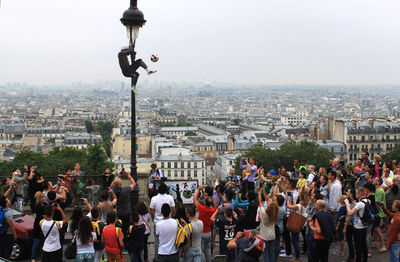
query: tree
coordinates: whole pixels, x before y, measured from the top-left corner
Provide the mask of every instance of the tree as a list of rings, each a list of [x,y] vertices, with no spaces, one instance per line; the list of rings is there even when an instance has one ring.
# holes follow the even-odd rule
[[[92,122],[88,120],[86,120],[85,123],[86,129],[88,133],[90,133],[94,132],[94,127]]]
[[[253,156],[256,160],[257,167],[263,166],[266,169],[276,169],[284,167],[288,170],[293,170],[293,161],[296,159],[301,161],[301,163],[314,164],[316,168],[325,167],[328,165],[330,159],[335,157],[334,154],[327,150],[312,142],[303,140],[299,143],[291,142],[286,143],[277,150],[273,150],[268,148],[262,144],[257,144],[250,148],[247,152],[236,158],[235,163],[235,167],[239,173],[240,171],[239,166],[240,158],[245,157],[249,158]]]
[[[100,143],[96,143],[98,144],[90,144],[88,148],[87,147],[87,152],[86,163],[84,163],[84,167],[83,169],[84,173],[92,176],[100,174],[107,168],[108,168],[112,169],[113,165],[113,163],[109,161],[107,161],[107,155],[103,147]]]
[[[400,159],[400,145],[396,145],[391,151],[386,154],[385,153],[382,157],[382,161],[385,162],[390,162],[390,163],[394,160],[396,160],[398,163]]]
[[[241,121],[241,120],[237,118],[233,120],[234,125],[238,126]]]
[[[193,131],[190,131],[186,132],[184,136],[197,136],[197,134]]]
[[[81,168],[85,174],[96,176],[102,174],[106,167],[113,168],[113,163],[107,160],[107,156],[102,143],[94,145],[89,145],[89,147],[80,150],[68,147],[61,149],[59,147],[55,147],[47,154],[27,150],[18,152],[14,159],[10,161],[0,161],[0,170],[2,171],[0,175],[8,177],[15,168],[22,170],[24,165],[36,165],[39,173],[45,177],[54,177],[60,173],[64,173],[67,168],[72,169],[75,163],[81,163]]]

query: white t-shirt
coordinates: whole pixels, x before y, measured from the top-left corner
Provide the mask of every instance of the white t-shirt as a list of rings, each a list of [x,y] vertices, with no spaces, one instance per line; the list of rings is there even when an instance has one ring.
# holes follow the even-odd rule
[[[159,222],[159,221],[163,219],[163,216],[161,212],[161,208],[164,203],[165,203],[169,204],[171,208],[175,206],[175,204],[174,200],[172,196],[167,194],[161,194],[159,193],[151,199],[150,208],[155,209],[155,215],[154,222],[155,224]]]
[[[94,254],[95,252],[93,244],[95,239],[97,239],[97,236],[95,232],[92,232],[92,235],[93,237],[91,241],[89,241],[87,245],[83,245],[80,240],[78,236],[76,236],[77,252],[77,254],[89,253],[93,253]]]
[[[306,183],[307,187],[310,187],[314,179],[315,175],[314,173],[310,173],[308,176],[307,181],[307,185]]]
[[[175,219],[170,218],[165,220],[164,219],[158,222],[156,228],[156,233],[159,237],[159,243],[158,254],[163,255],[169,255],[174,254],[178,252],[178,250],[175,244],[178,229],[178,225]]]
[[[60,239],[59,230],[56,223],[55,223],[50,233],[46,239],[43,245],[43,251],[48,252],[53,252],[58,250],[61,249]],[[48,220],[43,220],[41,227],[44,236],[46,236],[50,229],[54,221],[53,220],[47,221]],[[60,227],[62,227],[63,223],[62,221],[59,221]]]
[[[354,216],[355,216],[354,221],[353,219],[353,224],[356,229],[363,229],[369,227],[367,226],[366,226],[362,223],[361,218],[363,216],[364,212],[365,204],[360,201],[361,202],[357,202],[354,208],[358,211]],[[363,201],[368,201],[366,200],[365,200]]]

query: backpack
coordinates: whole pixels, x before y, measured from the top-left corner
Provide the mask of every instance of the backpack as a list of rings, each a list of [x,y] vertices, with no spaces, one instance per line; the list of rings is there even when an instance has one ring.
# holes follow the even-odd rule
[[[252,248],[245,253],[249,254],[252,257],[256,259],[258,259],[263,253],[265,249],[265,245],[264,241],[259,235],[255,235],[254,237],[254,241],[252,241],[252,246],[257,240],[257,242],[253,248]]]
[[[105,224],[99,220],[93,220],[91,221],[93,228],[93,229],[96,234],[97,239],[96,240],[100,241],[98,242],[94,242],[94,249],[96,250],[100,250],[104,249],[104,243],[101,242],[101,238],[102,234]]]
[[[128,230],[129,234],[131,234],[133,229],[133,225],[132,224],[129,228],[129,232]],[[145,225],[145,231],[149,228],[146,222],[144,222],[140,223]]]
[[[187,245],[189,240],[189,236],[186,230],[186,227],[189,227],[190,234],[192,234],[192,227],[190,223],[185,226],[185,227],[180,224],[178,219],[176,219],[176,220],[178,224],[178,231],[175,243],[177,247],[177,248],[181,248]]]
[[[7,209],[3,209],[1,206],[0,208],[0,235],[2,235],[6,233],[8,228],[8,223],[5,218],[5,213],[10,210]]]
[[[362,217],[360,216],[358,212],[357,213],[360,218],[361,222],[366,226],[368,226],[374,223],[375,217],[374,219],[373,209],[371,205],[369,200],[365,201],[361,200],[362,203],[364,203],[364,212]]]

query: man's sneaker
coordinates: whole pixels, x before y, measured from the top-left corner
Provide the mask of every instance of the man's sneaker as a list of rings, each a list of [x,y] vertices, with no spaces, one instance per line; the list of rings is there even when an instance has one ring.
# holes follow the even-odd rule
[[[157,72],[156,70],[151,70],[148,72],[148,76],[149,75],[153,74]]]
[[[286,249],[282,249],[281,248],[280,253],[286,253]]]
[[[293,255],[288,255],[285,253],[283,253],[278,256],[282,257],[291,258],[292,256]]]
[[[131,90],[137,95],[139,95],[138,90],[138,88],[136,87],[131,87]]]
[[[128,254],[128,250],[124,249],[123,254],[126,255]]]

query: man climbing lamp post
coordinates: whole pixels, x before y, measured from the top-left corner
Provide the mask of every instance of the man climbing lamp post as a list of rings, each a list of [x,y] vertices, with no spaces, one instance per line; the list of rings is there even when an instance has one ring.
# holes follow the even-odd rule
[[[138,37],[139,29],[144,25],[146,21],[142,12],[137,8],[137,0],[130,0],[130,7],[124,12],[122,17],[120,20],[123,25],[126,26],[128,39],[129,39],[129,47],[122,50],[118,55],[120,65],[123,75],[131,78],[131,149],[131,175],[136,182],[138,178],[137,174],[136,147],[136,120],[135,91],[136,85],[139,75],[136,71],[144,63],[140,60],[135,60],[135,56],[136,54],[134,50],[137,37]],[[135,188],[131,194],[131,208],[134,208],[138,202],[139,196],[139,187],[137,183]],[[131,64],[129,64],[128,55],[131,59]]]

